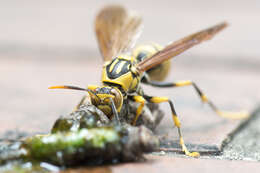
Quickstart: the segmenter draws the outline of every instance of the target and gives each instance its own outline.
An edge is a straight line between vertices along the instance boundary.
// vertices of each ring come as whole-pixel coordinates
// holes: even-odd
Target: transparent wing
[[[146,71],[155,66],[169,59],[178,55],[188,49],[202,42],[210,39],[216,34],[222,30],[227,26],[227,22],[224,22],[219,24],[201,31],[190,35],[170,44],[163,49],[152,56],[137,64],[137,67],[140,72],[142,72]]]
[[[98,42],[100,51],[103,57],[104,61],[108,61],[118,54],[122,52],[126,51],[133,46],[141,30],[141,19],[138,15],[132,14],[122,7],[123,6],[114,5],[112,6],[107,6],[100,11],[97,16],[95,22],[95,29],[96,35]]]

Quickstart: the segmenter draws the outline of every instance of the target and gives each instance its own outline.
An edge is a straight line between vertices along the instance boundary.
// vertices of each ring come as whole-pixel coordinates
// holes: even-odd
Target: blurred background
[[[224,32],[214,41],[196,48],[192,52],[193,54],[214,55],[222,55],[236,57],[245,57],[249,60],[248,56],[259,56],[258,48],[260,37],[258,33],[260,29],[259,21],[260,7],[260,2],[256,0],[245,1],[241,0],[219,1],[213,1],[199,0],[195,2],[187,0],[178,1],[174,0],[150,1],[140,1],[130,0],[122,2],[120,1],[90,1],[80,0],[76,1],[62,0],[40,0],[36,1],[30,0],[25,1],[21,0],[12,0],[6,1],[2,0],[0,8],[1,29],[0,38],[1,52],[8,51],[11,46],[17,48],[9,52],[20,51],[39,51],[39,49],[55,52],[64,52],[64,49],[71,53],[74,49],[79,54],[90,50],[96,53],[97,46],[93,29],[93,24],[95,15],[100,8],[106,4],[119,3],[138,12],[144,18],[144,31],[139,42],[154,40],[162,44],[166,44],[168,42],[181,37],[205,27],[210,26],[222,21],[226,21],[230,23],[230,28]]]
[[[0,0],[0,7],[0,112],[0,133],[10,129],[16,129],[36,131],[48,131],[59,115],[69,113],[84,94],[77,91],[57,91],[47,89],[50,85],[71,84],[83,87],[89,84],[99,84],[102,65],[102,59],[99,53],[93,26],[95,16],[100,8],[107,4],[116,3],[122,4],[127,8],[137,11],[143,18],[144,28],[138,43],[148,43],[152,41],[164,45],[192,33],[224,21],[228,22],[230,26],[210,41],[195,47],[172,60],[172,69],[167,81],[182,80],[193,80],[221,108],[231,110],[238,110],[245,109],[251,111],[258,105],[260,98],[260,82],[259,78],[260,70],[260,1],[254,0],[245,1],[241,0],[214,1],[199,0],[195,1],[181,0],[142,1],[132,0],[119,1],[61,0],[7,0]],[[169,95],[175,100],[177,111],[181,112],[187,133],[192,129],[193,121],[190,117],[198,117],[206,119],[206,123],[216,119],[216,115],[206,106],[202,107],[200,101],[191,87],[175,89],[153,89],[145,86],[146,91],[159,95]],[[164,110],[169,113],[168,105],[162,105]],[[165,127],[171,126],[169,122]]]

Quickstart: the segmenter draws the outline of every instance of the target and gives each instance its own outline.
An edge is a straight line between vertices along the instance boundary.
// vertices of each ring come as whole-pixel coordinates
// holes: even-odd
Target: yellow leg
[[[193,86],[196,92],[197,92],[201,99],[203,103],[208,103],[209,105],[217,114],[218,115],[225,118],[232,119],[243,119],[249,117],[249,113],[247,111],[233,112],[220,111],[207,97],[198,87],[195,83],[189,80],[173,82],[171,83],[164,83],[155,81],[151,81],[148,79],[146,79],[145,83],[152,85],[152,86],[161,87],[178,87],[189,86]]]
[[[174,108],[174,106],[171,100],[170,100],[166,97],[156,97],[144,96],[145,98],[148,102],[157,103],[168,102],[171,108],[172,116],[175,126],[178,128],[179,140],[181,141],[179,141],[183,151],[185,154],[185,155],[193,157],[198,157],[201,155],[197,152],[189,152],[189,151],[186,146],[184,142],[184,140],[181,133],[181,124],[179,118],[177,116],[176,112]]]
[[[145,99],[141,96],[137,95],[139,96],[133,96],[132,99],[136,102],[140,103],[139,107],[137,109],[135,118],[132,124],[132,125],[136,125],[136,123],[138,119],[141,114],[145,103]]]

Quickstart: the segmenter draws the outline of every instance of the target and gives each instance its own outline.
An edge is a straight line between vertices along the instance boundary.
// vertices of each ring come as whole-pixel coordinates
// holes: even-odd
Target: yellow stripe
[[[117,75],[119,72],[120,74],[120,70],[121,71],[123,67],[126,62],[127,61],[122,61],[119,65],[117,69],[116,70]]]
[[[186,81],[182,81],[176,82],[176,84],[174,85],[178,86],[182,86],[191,85],[192,83],[192,82],[188,80]]]
[[[206,95],[202,95],[201,98],[203,102],[208,102],[208,97],[207,99]]]
[[[113,69],[115,65],[115,64],[120,60],[116,59],[115,60],[111,65],[109,69],[109,72],[112,72]]]
[[[136,111],[136,115],[132,124],[135,125],[136,125],[136,123],[138,119],[141,114],[145,103],[145,99],[141,96],[134,96],[134,99],[135,101],[140,103],[140,104]]]
[[[145,103],[145,99],[141,96],[134,96],[134,100],[137,102],[141,103]]]
[[[154,103],[168,102],[166,101],[170,100],[166,97],[152,97],[150,101]]]
[[[96,94],[99,98],[103,99],[108,98],[114,98],[115,96],[111,94]]]
[[[180,128],[181,124],[180,121],[177,116],[173,114],[173,119],[176,126],[176,127]]]

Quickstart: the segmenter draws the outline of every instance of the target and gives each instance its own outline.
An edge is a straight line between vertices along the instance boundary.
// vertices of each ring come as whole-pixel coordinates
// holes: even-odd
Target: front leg
[[[132,101],[140,103],[140,104],[137,109],[136,112],[135,118],[134,119],[132,123],[132,125],[133,125],[135,126],[137,121],[143,110],[143,109],[145,102],[145,98],[144,100],[143,96],[137,95],[133,96],[129,96],[129,99],[133,100]]]

